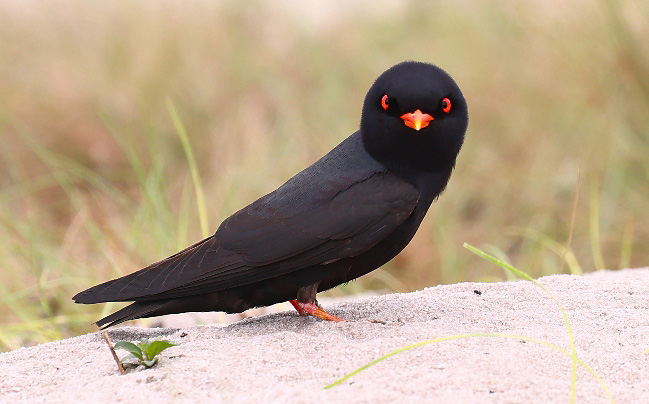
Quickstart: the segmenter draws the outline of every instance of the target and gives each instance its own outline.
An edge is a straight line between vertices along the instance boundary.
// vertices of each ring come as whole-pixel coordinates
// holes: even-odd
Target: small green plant
[[[120,341],[115,344],[114,349],[123,349],[129,352],[130,354],[120,360],[123,365],[127,361],[134,359],[137,360],[136,365],[142,365],[149,369],[156,364],[158,360],[157,355],[166,349],[173,346],[177,346],[178,344],[165,340],[149,341],[145,337],[138,343],[134,343],[126,341]]]

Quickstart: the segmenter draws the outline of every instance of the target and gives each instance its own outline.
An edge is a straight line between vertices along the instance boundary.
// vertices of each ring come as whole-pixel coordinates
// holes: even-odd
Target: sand
[[[125,327],[109,331],[112,341],[161,337],[181,344],[164,351],[157,366],[148,370],[140,366],[121,376],[100,332],[0,354],[0,402],[95,403],[143,402],[160,403],[402,403],[421,402],[452,403],[532,403],[569,402],[571,391],[571,357],[530,339],[541,340],[570,352],[570,340],[562,315],[555,302],[529,281],[495,283],[466,283],[433,287],[412,293],[365,297],[326,307],[332,313],[350,321],[339,324],[301,317],[290,311],[246,319],[230,325],[148,329]],[[649,316],[649,269],[601,271],[583,276],[556,275],[539,279],[564,307],[571,324],[578,358],[598,375],[617,403],[649,403]],[[430,339],[470,333],[493,333],[519,336],[514,338],[483,336],[435,342],[391,357],[329,389],[324,387],[364,364],[405,345]],[[582,365],[577,366],[576,403],[611,403],[603,386]]]

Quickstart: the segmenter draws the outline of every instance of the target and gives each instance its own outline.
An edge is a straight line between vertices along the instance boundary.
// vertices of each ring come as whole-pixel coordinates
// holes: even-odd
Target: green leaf
[[[150,368],[156,364],[158,360],[158,358],[155,358],[151,360],[143,360],[142,363],[146,368]]]
[[[144,353],[145,353],[149,345],[149,342],[147,338],[142,338],[140,342],[136,344],[140,350]]]
[[[174,346],[179,345],[172,342],[164,340],[154,341],[149,344],[144,352],[148,359],[152,359],[156,357],[159,353],[168,348]]]
[[[123,349],[127,351],[140,360],[143,360],[142,350],[139,347],[132,343],[127,341],[120,341],[115,344],[114,348],[117,349]]]
[[[121,362],[124,363],[127,361],[134,359],[142,360],[134,355],[130,354],[121,359]]]

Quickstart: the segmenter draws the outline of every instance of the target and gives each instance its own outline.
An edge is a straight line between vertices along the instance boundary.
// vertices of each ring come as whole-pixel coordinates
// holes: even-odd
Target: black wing
[[[262,198],[226,219],[214,235],[168,258],[127,276],[94,287],[77,295],[72,299],[81,303],[94,303],[108,301],[154,300],[188,296],[236,287],[268,279],[309,267],[357,255],[369,249],[385,238],[410,216],[420,198],[417,189],[389,172],[372,172],[360,177],[351,175],[330,180],[314,195],[302,199],[297,206],[291,199],[291,193],[282,195],[282,188]]]

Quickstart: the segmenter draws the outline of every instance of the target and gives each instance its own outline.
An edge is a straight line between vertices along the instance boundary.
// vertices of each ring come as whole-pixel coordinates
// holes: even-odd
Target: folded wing
[[[127,276],[101,284],[78,294],[73,299],[80,303],[95,303],[109,301],[155,300],[189,296],[241,286],[283,275],[291,272],[361,254],[385,238],[410,216],[419,199],[419,193],[414,187],[389,172],[373,172],[361,177],[342,177],[330,180],[307,198],[302,198],[293,211],[285,208],[296,204],[289,200],[291,193],[282,196],[282,188],[261,198],[224,221],[215,234],[168,258]]]

